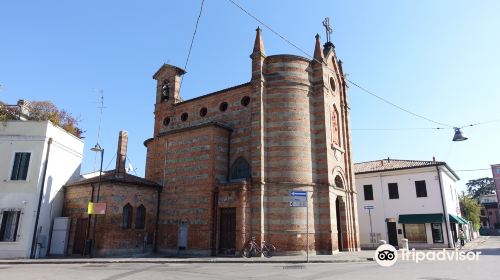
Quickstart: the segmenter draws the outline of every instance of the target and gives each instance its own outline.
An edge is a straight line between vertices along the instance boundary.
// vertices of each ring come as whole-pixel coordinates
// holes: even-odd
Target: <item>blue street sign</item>
[[[290,206],[293,207],[307,207],[307,192],[303,191],[294,191],[290,192],[291,197]]]
[[[289,194],[291,194],[291,196],[307,196],[307,192],[303,191],[293,191]]]

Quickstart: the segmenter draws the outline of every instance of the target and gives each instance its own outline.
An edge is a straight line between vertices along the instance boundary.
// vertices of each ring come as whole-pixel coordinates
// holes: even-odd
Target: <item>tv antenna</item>
[[[102,120],[103,109],[105,108],[104,105],[104,101],[103,90],[101,89],[99,93],[100,93],[100,97],[99,106],[96,108],[100,109],[99,119],[98,130],[97,139],[97,143],[99,143]]]
[[[104,106],[104,100],[103,89],[100,89],[99,92],[100,95],[99,106],[96,108],[100,109],[98,127],[97,138],[97,142],[95,143],[99,144],[101,127],[102,121],[103,109],[107,107]],[[95,153],[94,160],[94,170],[96,170],[97,153]]]

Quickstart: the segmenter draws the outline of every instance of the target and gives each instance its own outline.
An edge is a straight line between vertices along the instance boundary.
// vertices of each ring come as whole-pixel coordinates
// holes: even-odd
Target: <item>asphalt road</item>
[[[422,261],[418,263],[414,261],[399,261],[391,267],[382,267],[375,262],[299,264],[256,264],[236,263],[232,264],[224,263],[215,264],[205,263],[191,264],[187,263],[171,264],[156,264],[152,263],[130,264],[32,264],[6,265],[0,265],[0,278],[5,280],[22,279],[46,279],[50,280],[63,279],[89,279],[94,280],[101,279],[109,280],[144,279],[148,280],[161,279],[299,279],[405,279],[441,280],[462,279],[500,279],[500,237],[489,237],[473,251],[481,252],[478,260],[450,261]]]

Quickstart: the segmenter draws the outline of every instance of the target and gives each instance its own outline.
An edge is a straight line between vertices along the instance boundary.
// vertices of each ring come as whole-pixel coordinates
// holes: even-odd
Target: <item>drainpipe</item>
[[[157,252],[158,241],[159,233],[159,222],[160,206],[161,198],[162,186],[159,186],[157,191],[158,191],[156,215],[155,224],[155,230],[154,243],[153,252]]]
[[[436,162],[436,169],[438,177],[441,198],[444,217],[445,218],[445,222],[446,234],[448,242],[448,247],[451,248],[452,248],[452,243],[450,239],[448,224],[449,226],[449,219],[447,210],[445,206],[445,202],[444,198],[442,182],[438,164]]]
[[[54,139],[50,138],[48,140],[47,149],[42,179],[41,188],[39,194],[38,203],[33,234],[32,243],[31,247],[30,258],[33,259],[35,258],[37,238],[37,230],[39,221],[40,213],[45,186],[46,176],[49,159],[50,150],[53,140]]]

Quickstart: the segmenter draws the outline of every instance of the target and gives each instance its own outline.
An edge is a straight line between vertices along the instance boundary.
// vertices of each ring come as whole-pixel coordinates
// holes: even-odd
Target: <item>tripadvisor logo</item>
[[[385,267],[389,267],[395,264],[398,258],[397,250],[391,245],[387,244],[383,244],[378,247],[375,252],[375,259],[378,264]]]
[[[401,261],[413,261],[416,263],[423,261],[478,261],[481,252],[465,251],[459,251],[458,249],[450,250],[443,249],[441,250],[417,251],[415,249],[409,250],[398,250],[390,244],[383,244],[378,247],[375,252],[375,259],[378,264],[385,267],[389,267],[393,265],[398,261],[398,253]]]

